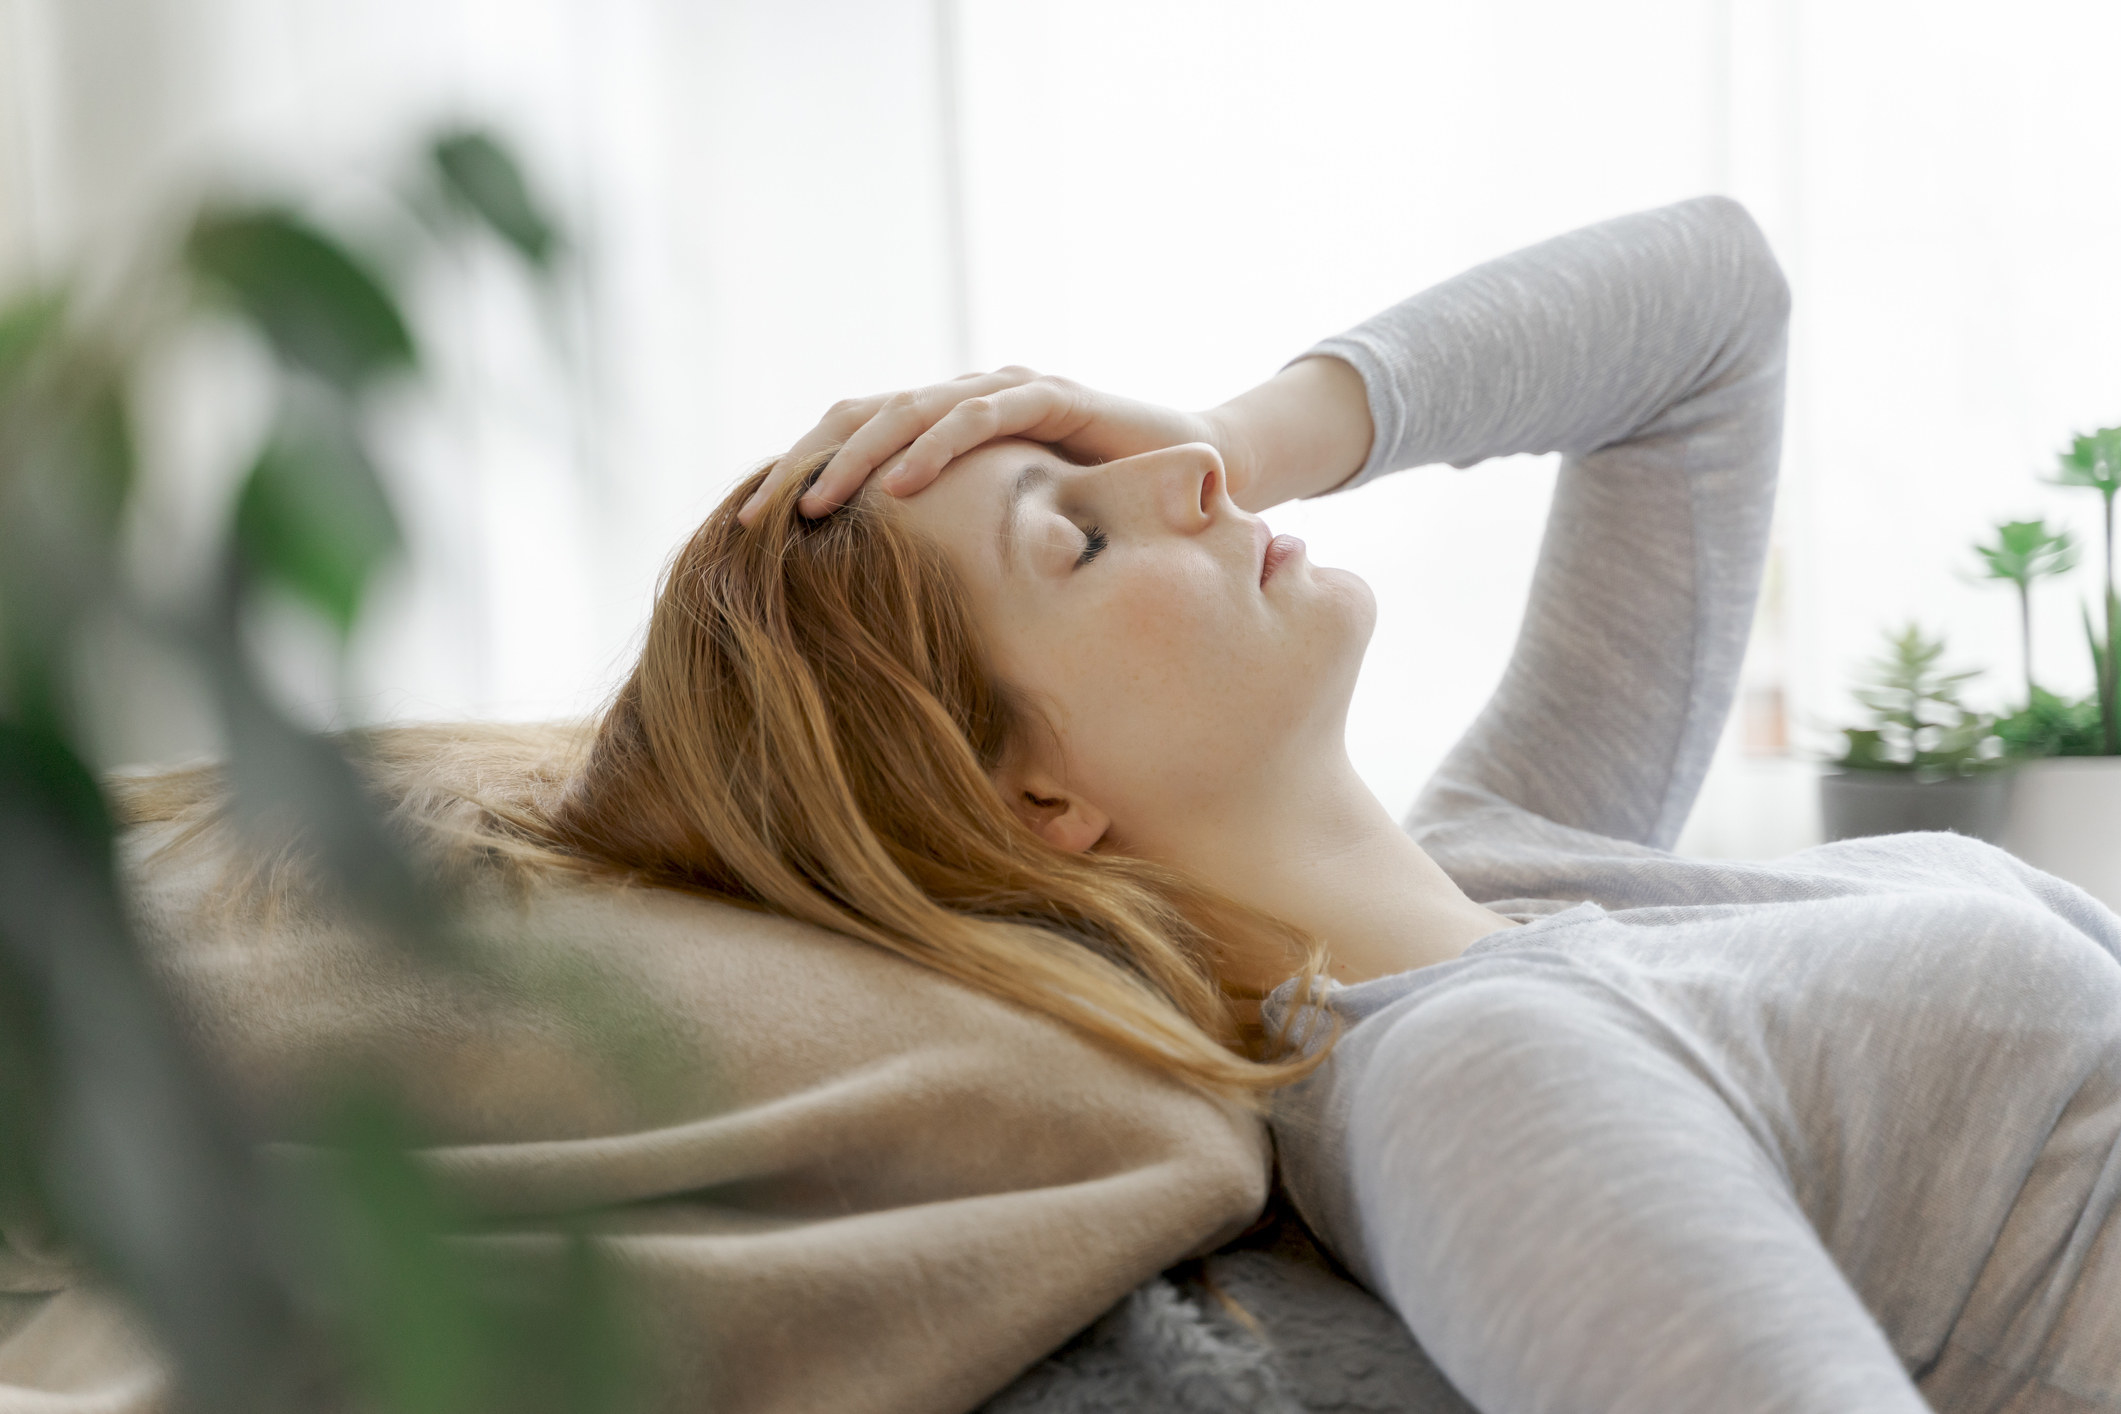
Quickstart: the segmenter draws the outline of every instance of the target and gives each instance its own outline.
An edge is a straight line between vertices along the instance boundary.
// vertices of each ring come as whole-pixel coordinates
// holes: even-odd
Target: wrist
[[[1320,356],[1301,359],[1261,384],[1202,415],[1215,431],[1215,444],[1224,457],[1232,497],[1241,507],[1255,512],[1290,499],[1320,494],[1344,483],[1367,462],[1373,431],[1365,386],[1355,368],[1340,359]]]

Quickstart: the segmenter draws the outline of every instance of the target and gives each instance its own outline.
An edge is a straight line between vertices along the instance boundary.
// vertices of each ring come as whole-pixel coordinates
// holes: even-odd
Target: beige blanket
[[[125,853],[145,933],[206,1049],[270,1133],[297,1141],[311,1131],[311,1087],[353,1058],[387,1064],[434,1136],[436,1170],[488,1209],[535,1218],[592,1209],[612,1212],[613,1251],[650,1298],[657,1383],[667,1408],[730,1411],[963,1411],[971,1408],[1151,1274],[1241,1231],[1263,1204],[1269,1158],[1259,1122],[1100,1050],[1052,1022],[997,1002],[855,940],[694,897],[552,874],[479,894],[471,930],[490,946],[537,960],[522,993],[446,985],[312,911],[293,906],[268,917],[228,906],[229,862],[221,846],[163,849],[180,829],[148,800],[135,808]],[[153,1352],[114,1303],[72,1280],[66,1265],[11,1243],[0,1263],[1,1411],[137,1411],[159,1408],[165,1389]],[[535,754],[558,780],[576,743],[553,731],[465,728],[407,734],[392,789],[477,793],[481,773]],[[643,1055],[677,1058],[645,1096],[581,1038],[581,1025],[538,998],[597,978]]]

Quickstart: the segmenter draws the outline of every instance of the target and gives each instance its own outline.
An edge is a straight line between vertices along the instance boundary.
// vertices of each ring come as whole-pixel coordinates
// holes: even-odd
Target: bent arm
[[[1435,286],[1318,345],[1271,382],[1218,411],[1230,424],[1254,501],[1351,489],[1397,469],[1443,462],[1463,468],[1500,455],[1559,451],[1565,454],[1526,617],[1502,684],[1417,803],[1410,825],[1420,829],[1498,796],[1561,824],[1666,847],[1681,828],[1725,717],[1749,626],[1770,522],[1781,422],[1787,287],[1758,227],[1735,201],[1710,196],[1600,223],[1492,261]],[[1359,380],[1363,410],[1349,403]]]

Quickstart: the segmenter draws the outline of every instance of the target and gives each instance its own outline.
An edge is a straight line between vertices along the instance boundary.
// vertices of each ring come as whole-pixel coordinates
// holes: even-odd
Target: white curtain
[[[2069,433],[2121,421],[2121,138],[2104,69],[2121,44],[2121,9],[2105,3],[1854,0],[1311,0],[421,0],[0,0],[0,273],[49,273],[173,182],[201,172],[295,188],[354,213],[385,166],[435,117],[485,117],[515,139],[583,241],[592,389],[574,400],[535,353],[520,295],[495,268],[429,301],[445,397],[405,413],[417,553],[372,617],[351,692],[291,667],[328,717],[536,715],[589,709],[617,678],[661,559],[734,476],[802,431],[831,399],[1013,359],[1176,404],[1209,404],[1268,374],[1311,340],[1483,257],[1600,217],[1713,189],[1747,201],[1779,250],[1795,290],[1791,404],[1775,565],[1735,725],[1686,846],[1715,853],[1777,852],[1809,840],[1809,749],[1850,709],[1845,686],[1883,628],[1912,616],[1943,632],[1999,704],[2016,676],[2016,626],[2007,592],[1974,581],[1968,544],[1997,519],[2045,513],[2093,536],[2095,500],[2039,483]],[[1356,761],[1389,805],[1403,805],[1490,687],[1508,649],[1538,539],[1552,466],[1530,460],[1467,472],[1431,471],[1269,517],[1377,586],[1381,620],[1350,725]],[[206,359],[157,395],[159,455],[204,466],[248,434]],[[2075,616],[2085,576],[2040,600],[2036,650],[2049,686],[2081,692],[2090,675]],[[162,756],[191,744],[183,713],[161,701],[113,729],[126,752]]]

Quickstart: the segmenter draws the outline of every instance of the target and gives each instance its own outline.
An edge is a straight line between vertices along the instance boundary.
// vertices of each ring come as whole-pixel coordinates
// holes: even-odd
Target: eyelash
[[[1086,564],[1095,559],[1108,545],[1108,537],[1099,527],[1092,525],[1085,530],[1087,543],[1077,562],[1078,567]]]

